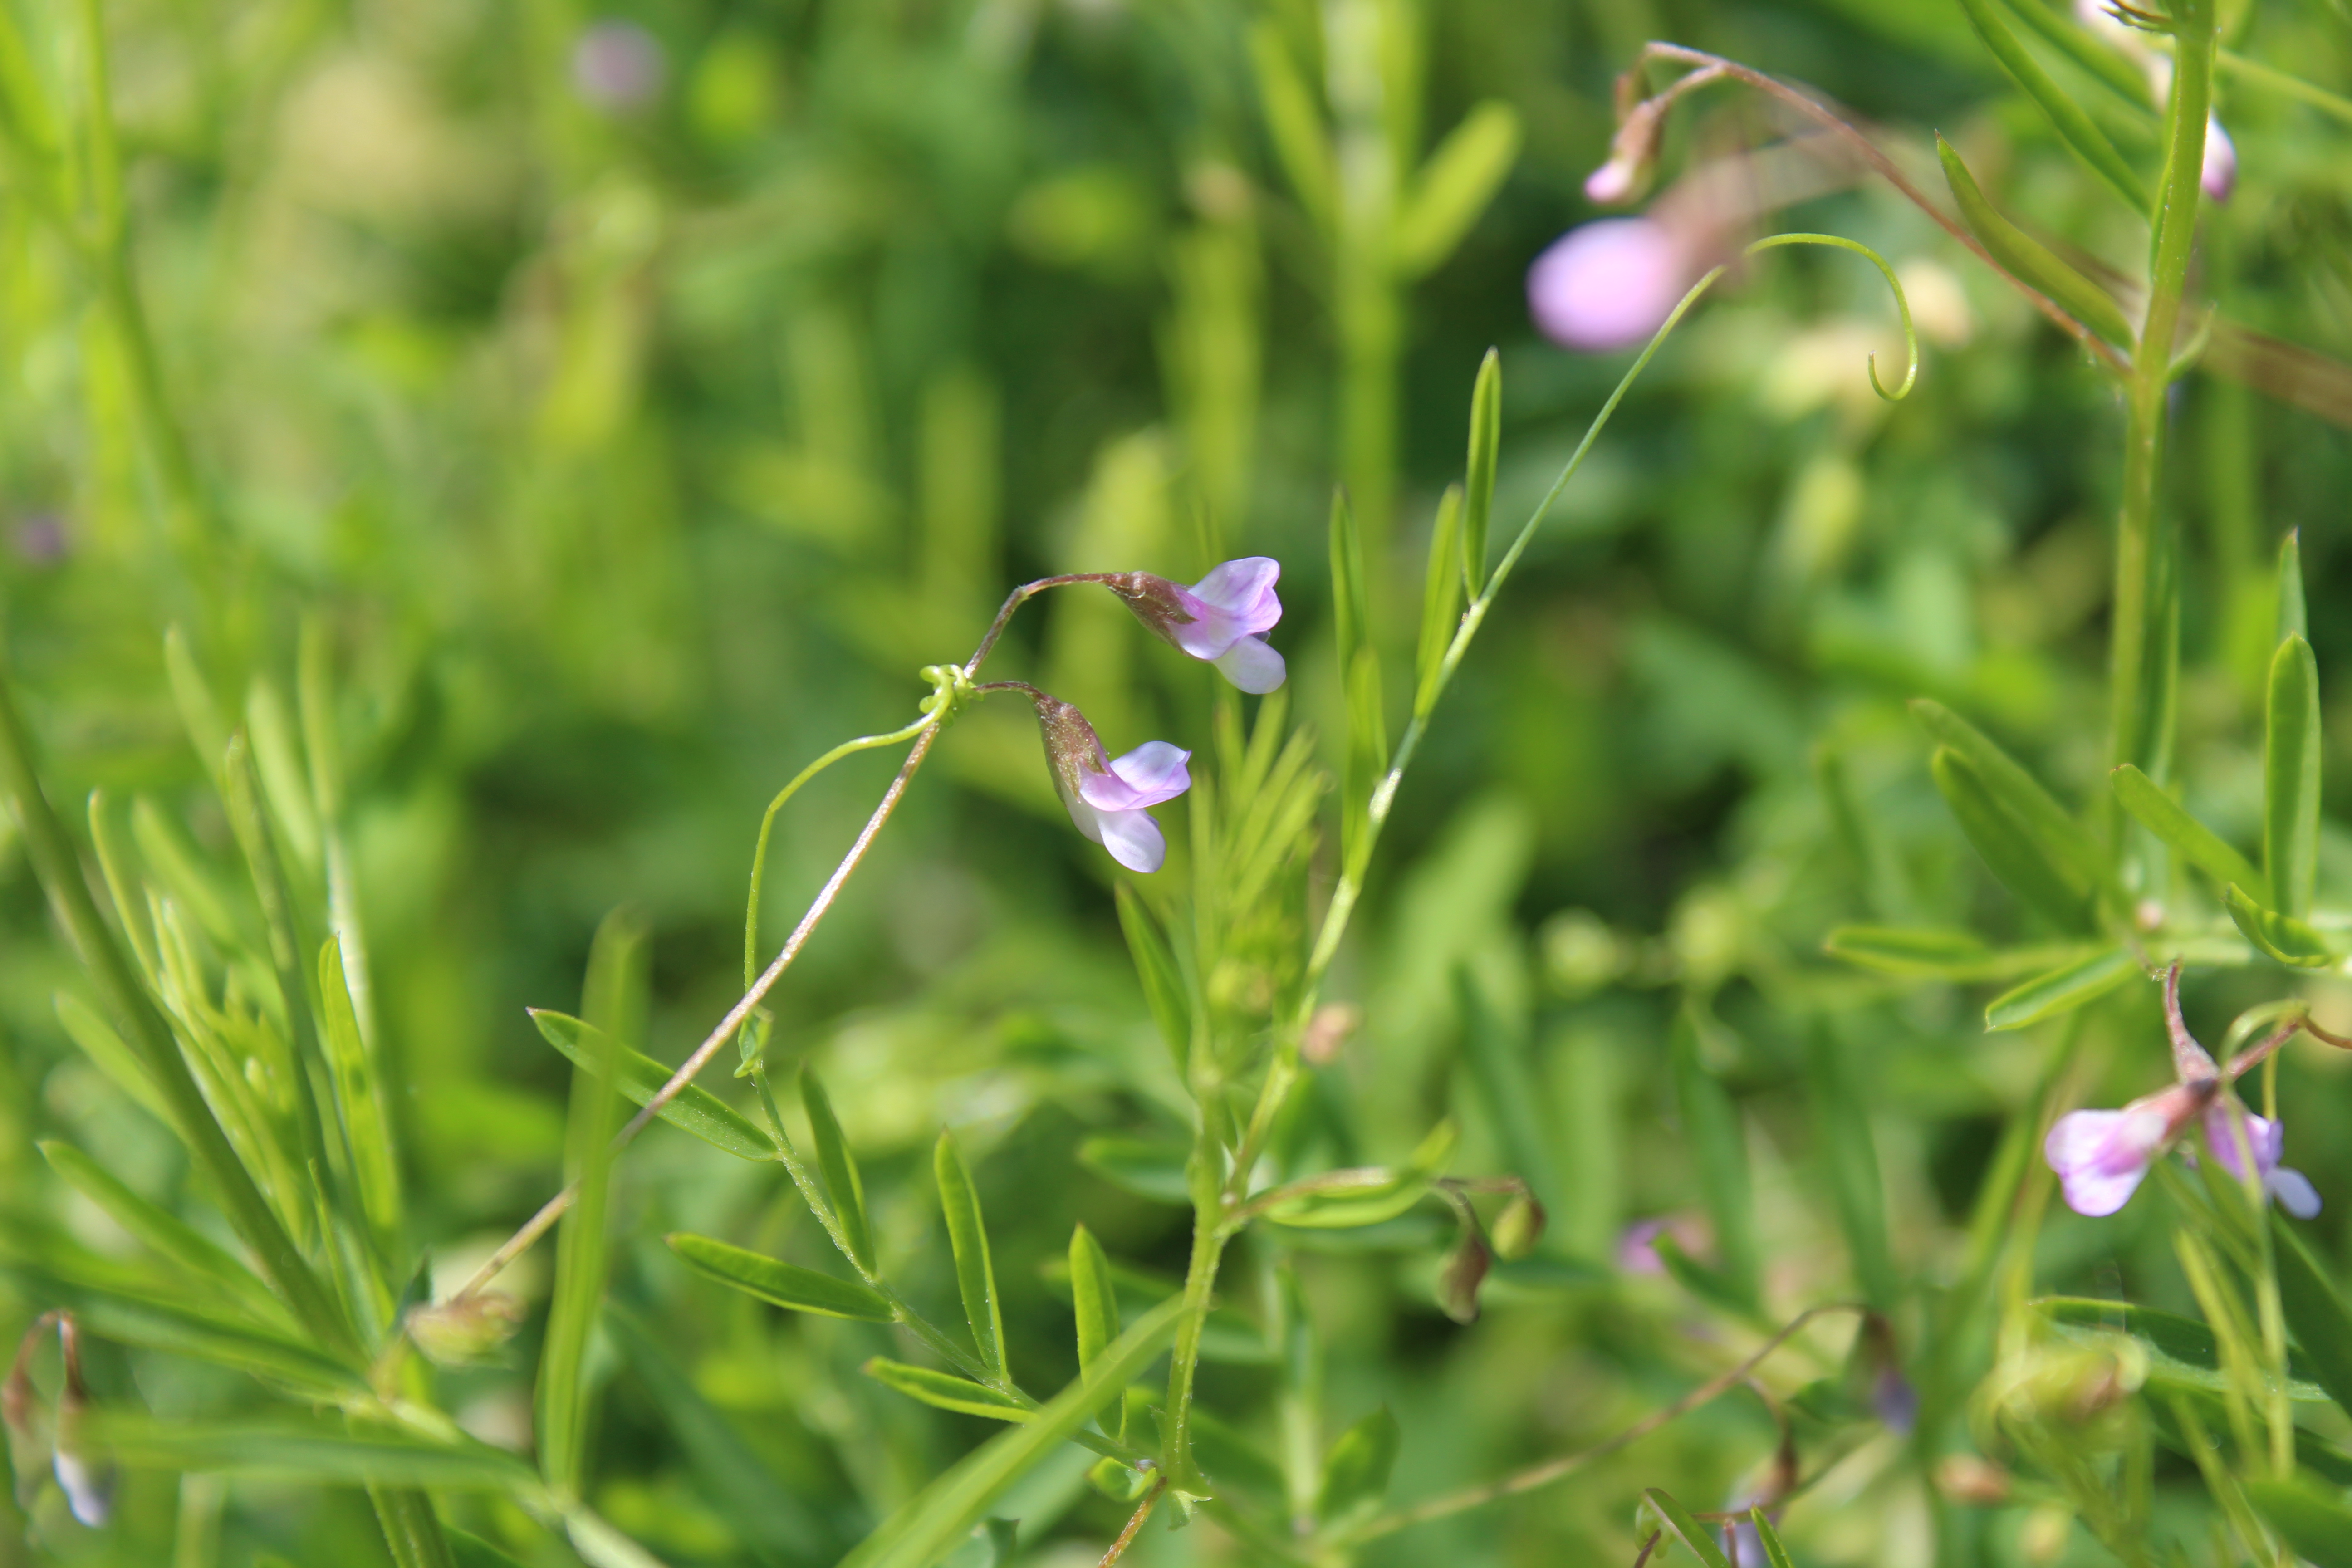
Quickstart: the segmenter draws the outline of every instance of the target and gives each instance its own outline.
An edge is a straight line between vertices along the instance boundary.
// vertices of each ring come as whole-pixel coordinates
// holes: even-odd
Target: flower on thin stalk
[[[1040,691],[1032,692],[1055,788],[1080,833],[1104,847],[1121,866],[1144,874],[1158,870],[1165,861],[1166,845],[1163,833],[1146,809],[1174,798],[1189,788],[1189,752],[1165,742],[1150,742],[1118,758],[1109,759],[1097,735],[1076,707]]]
[[[1559,345],[1587,353],[1608,352],[1643,342],[1658,330],[1699,272],[1691,246],[1675,229],[1653,216],[1603,218],[1574,228],[1540,254],[1528,270],[1526,286],[1530,313],[1538,330]]]
[[[1255,695],[1270,692],[1282,686],[1287,671],[1283,657],[1269,647],[1265,635],[1278,622],[1283,609],[1275,590],[1280,569],[1278,561],[1253,556],[1222,563],[1190,589],[1156,574],[1137,572],[1111,574],[1103,579],[1149,629],[1190,656],[1215,665],[1240,690]]]
[[[2165,1009],[2177,1082],[2116,1110],[2078,1110],[2058,1119],[2044,1142],[2044,1158],[2059,1177],[2068,1206],[2089,1217],[2113,1215],[2127,1202],[2152,1165],[2194,1123],[2202,1123],[2208,1145],[2225,1169],[2242,1179],[2245,1173],[2237,1144],[2241,1130],[2264,1190],[2297,1218],[2310,1218],[2321,1206],[2317,1192],[2303,1174],[2280,1164],[2284,1132],[2280,1123],[2254,1115],[2241,1105],[2229,1086],[2307,1024],[2299,1015],[2223,1068],[2189,1034],[2179,1004],[2179,963],[2172,964],[2165,976]]]

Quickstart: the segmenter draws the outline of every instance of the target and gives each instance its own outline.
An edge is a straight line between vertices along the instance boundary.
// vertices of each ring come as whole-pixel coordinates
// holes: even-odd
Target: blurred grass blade
[[[1751,1308],[1758,1302],[1759,1267],[1746,1141],[1738,1112],[1726,1088],[1703,1062],[1700,1005],[1695,997],[1683,1002],[1670,1032],[1670,1068],[1689,1158],[1694,1164],[1702,1197],[1713,1224],[1721,1277],[1741,1304]]]
[[[2016,817],[2003,806],[1977,768],[1958,752],[1948,746],[1938,748],[1930,758],[1930,775],[1966,837],[1998,881],[2030,910],[2064,931],[2086,931],[2092,923],[2089,901]]]
[[[1458,627],[1463,583],[1459,539],[1464,491],[1458,484],[1444,490],[1434,519],[1425,574],[1422,620],[1416,656],[1416,680],[1413,712],[1416,718],[1427,716],[1439,694],[1444,655]]]
[[[1643,1493],[1643,1500],[1655,1513],[1666,1532],[1693,1554],[1707,1568],[1730,1568],[1712,1530],[1694,1520],[1679,1502],[1661,1488],[1648,1488]]]
[[[1117,1340],[1090,1373],[1081,1374],[1025,1423],[990,1440],[924,1488],[837,1566],[841,1568],[927,1568],[964,1536],[1003,1492],[1060,1443],[1076,1432],[1089,1414],[1136,1380],[1171,1338],[1184,1305],[1181,1297],[1163,1302]]]
[[[933,1167],[954,1259],[959,1289],[982,1368],[991,1377],[1002,1379],[1007,1375],[1001,1314],[983,1217],[967,1166],[951,1132],[943,1130],[934,1148]]]
[[[1958,983],[1998,981],[2042,971],[2088,952],[2085,947],[2064,945],[2004,949],[1991,949],[1970,932],[1930,928],[1843,926],[1832,929],[1824,942],[1824,952],[1863,967],[1892,974]]]
[[[2308,916],[2316,871],[2322,743],[2317,673],[2310,645],[2300,636],[2290,636],[2280,644],[2272,662],[2267,689],[2264,757],[2264,865],[2273,909],[2298,921]]]
[[[1347,669],[1347,710],[1348,730],[1342,806],[1342,863],[1349,879],[1360,881],[1369,862],[1371,847],[1370,799],[1389,762],[1381,671],[1376,649],[1368,645],[1359,647]]]
[[[2277,1281],[2282,1309],[2287,1326],[2310,1363],[2311,1374],[2346,1413],[2352,1414],[2352,1314],[2330,1277],[2282,1213],[2273,1208],[2271,1215]]]
[[[1987,735],[1947,707],[1931,700],[1918,698],[1908,704],[1914,717],[1935,742],[1960,754],[1980,777],[1991,796],[2074,885],[2088,890],[2105,885],[2111,877],[2105,852],[2035,777]]]
[[[173,1114],[153,1079],[104,1018],[71,993],[60,992],[54,998],[55,1012],[67,1035],[118,1089],[167,1126],[176,1128]]]
[[[283,1308],[257,1276],[189,1225],[131,1190],[110,1172],[76,1146],[58,1141],[41,1141],[37,1147],[58,1174],[147,1248],[186,1275],[211,1283],[245,1312],[274,1325],[283,1322]]]
[[[1960,0],[1960,5],[1978,35],[2008,74],[2041,110],[2068,146],[2144,219],[2152,214],[2151,197],[2144,183],[2073,96],[2060,87],[2016,38],[1988,0]]]
[[[169,681],[182,722],[192,746],[209,776],[217,783],[220,778],[220,760],[226,753],[231,733],[217,700],[199,666],[183,628],[175,624],[167,627],[164,637],[164,660]]]
[[[1359,528],[1345,489],[1334,488],[1329,517],[1328,540],[1338,664],[1342,672],[1351,669],[1358,652],[1370,644],[1369,597]]]
[[[1387,1492],[1401,1445],[1401,1427],[1385,1404],[1356,1422],[1335,1442],[1325,1463],[1316,1505],[1316,1517],[1327,1524],[1344,1521],[1376,1509]]]
[[[1462,531],[1463,571],[1466,593],[1475,599],[1484,592],[1486,583],[1487,543],[1498,458],[1501,386],[1498,352],[1490,346],[1482,361],[1474,388],[1465,471]]]
[[[257,677],[247,689],[247,731],[257,773],[272,811],[301,866],[315,873],[321,865],[320,817],[310,794],[310,770],[301,757],[285,700],[274,682]]]
[[[420,1486],[535,1496],[539,1479],[520,1458],[472,1439],[436,1443],[396,1428],[359,1426],[325,1413],[307,1417],[289,1414],[202,1422],[166,1422],[122,1410],[93,1409],[84,1415],[80,1436],[94,1448],[125,1467],[231,1474],[260,1479],[337,1485]]]
[[[1509,174],[1521,144],[1521,127],[1517,111],[1507,102],[1489,99],[1478,104],[1443,139],[1423,164],[1398,217],[1391,250],[1396,265],[1407,277],[1423,274],[1444,263],[1485,211]]]
[[[2011,224],[1989,203],[1957,153],[1938,135],[1937,144],[1948,185],[1967,226],[2000,266],[2042,293],[2089,330],[2113,344],[2130,347],[2136,337],[2119,305],[2103,289]]]
[[[2121,984],[2125,980],[2140,972],[2137,959],[2128,948],[2096,952],[2027,981],[1993,1000],[1985,1010],[1988,1031],[2002,1031],[2021,1028],[2083,1005]]]
[[[543,1037],[578,1068],[598,1072],[608,1059],[617,1068],[623,1096],[638,1107],[647,1103],[673,1074],[673,1068],[604,1036],[580,1019],[548,1009],[530,1009],[530,1015]],[[689,1084],[661,1110],[657,1118],[725,1152],[747,1160],[772,1161],[778,1157],[775,1142],[768,1132],[709,1091]]]
[[[1292,1184],[1301,1189],[1297,1194],[1270,1201],[1264,1213],[1278,1225],[1303,1229],[1355,1228],[1381,1224],[1405,1212],[1424,1196],[1451,1157],[1459,1136],[1457,1125],[1450,1119],[1439,1122],[1419,1145],[1406,1165],[1398,1168],[1370,1167],[1335,1171]]]
[[[596,1035],[598,1061],[575,1068],[567,1140],[567,1174],[579,1184],[580,1197],[563,1217],[558,1232],[555,1279],[539,1372],[539,1436],[542,1468],[550,1483],[562,1496],[579,1496],[585,1473],[589,1391],[584,1377],[588,1341],[601,1309],[608,1265],[607,1221],[614,1136],[619,1119],[615,1047],[622,1038],[641,1036],[646,1007],[646,931],[635,912],[622,908],[607,915],[594,934],[583,991],[583,1015]]]
[[[1155,1201],[1181,1205],[1191,1202],[1186,1173],[1190,1146],[1173,1141],[1114,1134],[1100,1134],[1083,1140],[1077,1149],[1077,1160],[1127,1192]]]
[[[1078,1363],[1082,1375],[1091,1370],[1117,1336],[1119,1324],[1117,1292],[1108,1260],[1098,1241],[1082,1223],[1075,1226],[1067,1251],[1075,1311]]]
[[[866,1375],[887,1387],[935,1407],[993,1419],[1018,1422],[1027,1420],[1032,1413],[1009,1395],[960,1375],[876,1357],[868,1360],[863,1369]]]
[[[1767,1555],[1767,1568],[1794,1568],[1793,1563],[1785,1546],[1777,1534],[1777,1531],[1760,1506],[1750,1507],[1748,1522],[1756,1531],[1758,1538]]]
[[[701,1275],[777,1306],[817,1315],[881,1322],[893,1321],[895,1314],[888,1300],[864,1283],[835,1278],[693,1233],[672,1233],[664,1240],[683,1263]]]
[[[2234,885],[2223,889],[2223,904],[2239,930],[2257,950],[2284,964],[2302,968],[2325,968],[2335,963],[2337,957],[2319,932],[2306,923],[2260,906]]]
[[[358,1347],[349,1321],[316,1276],[215,1120],[167,1025],[130,968],[90,894],[79,855],[38,784],[28,735],[18,714],[5,658],[0,658],[0,792],[20,828],[25,847],[50,903],[130,1048],[171,1110],[170,1119],[236,1228],[305,1327],[331,1354],[356,1353]]]
[[[873,1277],[877,1262],[867,1213],[862,1177],[824,1090],[814,1071],[804,1064],[800,1074],[800,1089],[824,1184],[853,1263],[865,1276]]]
[[[1463,1030],[1464,1050],[1473,1083],[1480,1093],[1510,1173],[1523,1178],[1544,1205],[1558,1205],[1562,1201],[1543,1121],[1544,1097],[1537,1089],[1522,1032],[1507,1026],[1466,963],[1456,966],[1452,980]]]
[[[2297,1555],[2315,1568],[2352,1568],[2352,1510],[2340,1493],[2332,1493],[2299,1477],[2288,1479],[2251,1479],[2242,1483],[2247,1498]]]
[[[2281,542],[2277,573],[2276,638],[2282,643],[2291,637],[2308,639],[2308,622],[2305,593],[2299,549],[2299,530],[2290,529]]]
[[[1834,1033],[1832,1020],[1817,1020],[1810,1030],[1808,1068],[1818,1142],[1859,1286],[1870,1305],[1883,1312],[1891,1310],[1901,1289],[1889,1247],[1882,1179],[1864,1095],[1857,1089],[1853,1055]]]
[[[646,1390],[688,1460],[685,1472],[719,1516],[763,1563],[790,1565],[829,1562],[839,1549],[832,1531],[800,1500],[800,1494],[761,1455],[727,1415],[701,1394],[686,1370],[675,1362],[654,1330],[630,1311],[608,1304],[604,1322],[625,1363]]]
[[[401,1204],[398,1168],[390,1120],[373,1060],[362,1038],[338,938],[331,935],[322,945],[319,960],[319,982],[325,1045],[362,1208],[383,1248],[388,1251],[400,1231]]]
[[[1339,196],[1338,178],[1321,116],[1315,99],[1292,59],[1278,26],[1267,19],[1251,27],[1249,44],[1269,139],[1301,205],[1316,226],[1327,237],[1337,235]]]
[[[1123,881],[1114,888],[1118,915],[1149,1009],[1171,1053],[1180,1082],[1189,1082],[1189,1062],[1192,1026],[1191,999],[1173,955],[1154,918]]]
[[[2126,763],[2114,770],[2110,779],[2116,797],[2126,812],[2179,857],[2224,885],[2234,884],[2266,898],[2265,882],[2252,862],[2200,823],[2137,767]]]
[[[566,1534],[586,1568],[667,1568],[662,1561],[604,1519],[576,1502],[563,1510]]]
[[[464,1530],[444,1526],[454,1568],[529,1568],[520,1560]]]
[[[2133,64],[2083,26],[2037,0],[2005,0],[2010,13],[2033,29],[2042,39],[2110,89],[2117,105],[2133,111],[2153,128],[2161,114],[2148,100],[2148,81]]]

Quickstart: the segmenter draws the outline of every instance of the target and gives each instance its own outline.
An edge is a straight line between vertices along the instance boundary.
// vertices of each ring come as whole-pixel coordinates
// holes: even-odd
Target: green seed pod
[[[1955,151],[1939,135],[1937,144],[1948,182],[1968,227],[2000,266],[2042,293],[2098,336],[2127,349],[2135,343],[2135,333],[2117,303],[2094,282],[2017,227],[1990,205]]]

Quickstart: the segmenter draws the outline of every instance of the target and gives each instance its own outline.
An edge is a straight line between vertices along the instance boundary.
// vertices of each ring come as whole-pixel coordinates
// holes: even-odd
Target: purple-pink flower
[[[2078,1213],[2096,1217],[2115,1214],[2129,1200],[2152,1163],[2211,1099],[2218,1083],[2209,1079],[2201,1086],[2179,1084],[2134,1101],[2118,1110],[2088,1110],[2074,1111],[2058,1119],[2045,1140],[2044,1157],[2059,1177],[2066,1203]]]
[[[1650,216],[1604,218],[1574,228],[1538,256],[1527,275],[1528,310],[1540,331],[1562,346],[1588,353],[1608,352],[1643,342],[1659,329],[1696,275],[1691,249],[1672,228]]]
[[[2233,193],[2238,173],[2238,162],[2234,143],[2217,118],[2208,118],[2200,172],[2200,184],[2205,195],[2217,204],[2227,203]]]
[[[1147,808],[1174,798],[1189,788],[1188,752],[1164,742],[1150,742],[1118,758],[1109,760],[1096,732],[1076,707],[1039,691],[1033,695],[1056,791],[1080,833],[1104,847],[1121,866],[1144,874],[1157,871],[1166,860],[1166,838]]]
[[[2243,1180],[2245,1172],[2240,1158],[2238,1134],[2231,1125],[2232,1111],[2242,1127],[2245,1144],[2252,1156],[2263,1188],[2294,1217],[2306,1220],[2315,1216],[2321,1208],[2320,1194],[2304,1173],[2282,1165],[2284,1130],[2282,1122],[2266,1119],[2224,1100],[2218,1100],[2205,1110],[2204,1137],[2217,1162],[2234,1177]]]
[[[1149,573],[1123,573],[1105,579],[1150,630],[1193,658],[1213,664],[1242,691],[1260,695],[1282,686],[1287,670],[1282,656],[1269,647],[1265,635],[1279,621],[1283,609],[1275,589],[1281,570],[1277,560],[1252,556],[1223,563],[1190,588]]]

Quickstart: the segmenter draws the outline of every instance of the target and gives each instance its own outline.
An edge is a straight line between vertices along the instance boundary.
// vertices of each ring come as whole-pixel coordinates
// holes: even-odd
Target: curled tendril
[[[1787,233],[1759,239],[1746,247],[1742,256],[1752,256],[1769,248],[1800,244],[1832,247],[1863,255],[1876,266],[1892,289],[1905,335],[1907,361],[1906,374],[1899,387],[1890,394],[1883,385],[1876,373],[1874,353],[1865,361],[1873,390],[1885,402],[1895,403],[1906,397],[1915,384],[1921,363],[1916,330],[1904,289],[1893,267],[1878,252],[1863,243],[1842,237],[1811,233]]]

